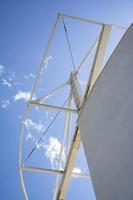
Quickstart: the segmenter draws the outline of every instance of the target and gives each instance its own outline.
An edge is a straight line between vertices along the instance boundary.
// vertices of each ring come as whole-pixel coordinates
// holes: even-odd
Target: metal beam
[[[70,180],[74,165],[78,149],[79,149],[80,143],[81,141],[78,129],[78,126],[75,131],[75,132],[72,142],[69,153],[66,164],[62,179],[59,190],[57,195],[56,200],[64,200],[66,193]]]
[[[21,129],[20,139],[19,144],[19,167],[22,163],[22,147],[23,143],[24,131],[24,124],[23,122]],[[28,200],[28,196],[26,190],[24,182],[22,170],[20,168],[19,170],[20,180],[22,188],[22,189],[24,196],[25,200]],[[24,122],[26,118],[27,118],[29,106],[27,105],[25,108],[23,119]]]
[[[59,13],[56,18],[56,20],[52,29],[48,42],[47,46],[41,61],[40,66],[35,79],[32,90],[30,98],[30,102],[31,101],[36,89],[40,75],[42,69],[44,64],[45,59],[46,59],[49,48],[53,37],[58,23],[60,18],[60,17]],[[23,141],[24,129],[24,125],[22,125],[20,138],[19,149],[19,166],[21,165],[22,161],[22,147]],[[22,187],[22,188],[24,195],[25,200],[28,200],[28,196],[26,190],[23,178],[22,170],[20,169],[19,171],[20,175],[20,179]],[[26,108],[26,110],[24,115],[24,119],[26,118],[28,110],[29,104]]]
[[[29,106],[34,106],[46,109],[55,110],[64,112],[77,113],[78,111],[74,109],[65,108],[57,106],[45,104],[36,102],[37,101],[31,101],[30,103],[29,101]]]
[[[71,88],[72,92],[75,102],[75,104],[78,110],[79,110],[82,103],[83,97],[82,90],[75,74],[75,72],[71,72],[70,76]]]
[[[19,171],[21,184],[23,193],[24,195],[25,200],[28,200],[28,197],[27,192],[25,186],[23,176],[21,168]]]
[[[127,28],[122,26],[110,24],[106,24],[98,21],[88,19],[77,16],[74,16],[63,13],[60,13],[60,15],[71,19],[78,20],[84,22],[93,24],[102,26],[103,25],[109,25],[114,27],[115,28],[121,29],[122,30],[126,30]]]
[[[65,170],[60,186],[56,200],[63,200],[65,197],[66,192],[69,184],[76,157],[78,151],[79,145],[80,147],[81,140],[78,127],[76,127],[76,131],[75,131],[73,140],[71,146],[65,169]],[[108,39],[111,30],[111,26],[107,25],[103,25],[98,44],[92,68],[93,68],[89,84],[87,84],[87,87],[84,98],[85,99],[88,92],[92,88],[89,86],[92,86],[96,80],[100,72],[101,67],[103,62],[104,57]],[[83,96],[80,93],[80,89],[79,91],[80,86],[78,83],[77,79],[75,79],[75,74],[73,73],[72,72],[70,77],[72,90],[77,108],[79,111],[80,114],[80,106],[82,105],[83,99],[82,101]]]
[[[69,127],[70,129],[69,125],[70,127],[69,119],[70,121],[69,117],[70,118],[69,116],[71,116],[71,113],[66,113],[64,127],[64,129],[61,141],[61,145],[58,164],[57,168],[58,167],[57,169],[60,169],[61,165],[60,167],[61,163],[62,155],[64,147],[65,137],[67,137],[67,134],[69,134]],[[57,199],[56,198],[57,192],[58,192],[59,184],[59,175],[57,175],[56,178],[54,187],[54,191],[53,200]],[[71,92],[70,94],[70,98],[68,102],[68,106],[70,106],[70,104],[72,97]],[[67,154],[67,150],[66,148],[66,152]]]
[[[94,50],[98,42],[99,38],[99,35],[98,37],[92,45],[88,52],[86,54],[84,58],[80,64],[77,68],[77,73],[79,73],[82,68],[86,63],[90,56]]]
[[[102,65],[103,65],[104,58],[107,45],[107,44],[111,30],[112,27],[108,25],[103,25],[100,35],[100,36],[96,52],[93,63],[92,68],[90,74],[89,81],[88,81],[84,97],[84,101],[87,97],[90,90],[91,91],[92,88],[100,73]]]
[[[50,36],[48,42],[47,46],[42,59],[41,62],[33,87],[31,94],[30,101],[26,110],[26,113],[29,107],[30,106],[35,106],[39,107],[44,108],[61,111],[71,113],[76,113],[80,114],[81,111],[80,106],[82,106],[83,107],[81,103],[77,103],[78,101],[80,102],[76,96],[78,92],[77,88],[76,89],[76,91],[74,87],[74,90],[73,94],[75,98],[76,105],[78,109],[77,110],[65,108],[60,107],[52,105],[48,105],[39,103],[32,99],[33,96],[37,87],[38,81],[39,80],[41,71],[44,66],[44,62],[47,56],[48,51],[58,23],[61,15],[62,16],[67,17],[73,19],[79,20],[83,22],[91,23],[99,25],[103,27],[96,53],[91,73],[84,98],[84,102],[91,88],[95,82],[99,74],[99,70],[98,67],[100,67],[99,63],[103,63],[100,61],[103,59],[101,54],[105,51],[106,41],[108,38],[108,33],[109,35],[111,25],[106,25],[103,23],[91,20],[90,20],[75,16],[71,16],[66,14],[60,13],[57,17]],[[66,191],[68,187],[71,176],[88,177],[90,175],[73,172],[72,173],[74,164],[81,140],[80,139],[79,131],[78,127],[76,127],[74,135],[70,149],[64,172],[60,170],[52,170],[48,169],[38,168],[27,166],[22,166],[22,149],[24,130],[24,125],[22,125],[20,140],[19,151],[19,156],[20,176],[22,187],[24,194],[26,200],[28,200],[28,198],[25,187],[23,178],[23,174],[22,171],[24,170],[28,171],[41,172],[56,173],[60,175],[63,173],[63,177],[58,194],[57,199],[64,199]],[[89,51],[79,66],[79,70],[80,70],[88,58],[89,56]],[[125,30],[125,28],[116,25],[112,25],[112,27],[120,28]],[[72,84],[73,84],[77,87],[76,84],[74,82],[77,80],[74,80]],[[26,116],[28,114],[25,114],[25,118]],[[51,95],[50,93],[48,96]]]
[[[20,166],[20,169],[24,171],[40,172],[47,173],[57,174],[62,175],[63,174],[63,170],[57,170],[45,168],[34,167],[30,166]]]
[[[37,102],[43,100],[47,99],[55,94],[60,90],[62,89],[70,83],[69,81],[66,81],[64,84],[60,85],[52,90],[47,94],[36,99]]]
[[[68,156],[65,168],[61,182],[56,198],[56,200],[63,200],[65,198],[66,192],[68,188],[71,177],[73,170],[75,161],[79,147],[81,142],[81,138],[80,136],[78,127],[76,127],[75,131],[71,145]],[[71,86],[72,93],[74,97],[75,103],[78,110],[79,111],[82,102],[83,94],[82,96],[82,91],[80,87],[80,85],[76,77],[74,72],[72,72],[70,76]]]
[[[23,171],[28,171],[40,173],[45,173],[56,174],[61,175],[65,172],[62,170],[58,170],[46,168],[42,168],[30,166],[26,166],[22,165],[23,166],[19,166],[20,170]],[[72,171],[72,176],[81,178],[90,179],[90,175],[88,174],[73,172]]]
[[[44,66],[44,62],[47,56],[48,51],[51,44],[51,42],[53,38],[57,25],[59,22],[60,18],[60,14],[58,14],[56,18],[55,22],[50,35],[46,48],[44,52],[44,54],[41,61],[40,66],[35,79],[32,90],[30,98],[30,102],[31,101],[37,87],[38,82],[40,77],[41,71]]]
[[[66,134],[66,157],[67,157],[69,152],[70,142],[71,128],[72,128],[71,125],[72,125],[71,121],[71,117],[72,117],[71,113],[67,113],[66,118],[65,128]],[[72,96],[69,100],[68,105],[68,106],[71,110],[72,106]]]

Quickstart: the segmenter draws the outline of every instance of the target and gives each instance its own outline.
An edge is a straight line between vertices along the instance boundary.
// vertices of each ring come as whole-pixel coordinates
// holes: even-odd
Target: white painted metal
[[[24,130],[24,124],[23,122],[21,129],[20,137],[19,148],[19,170],[20,178],[22,189],[24,196],[25,200],[28,200],[28,198],[24,182],[23,178],[22,169],[21,171],[20,167],[22,164],[22,148],[23,144]],[[28,111],[28,108],[29,110],[28,104],[25,108],[23,120],[24,122],[27,117]]]
[[[70,144],[70,140],[71,128],[71,120],[72,114],[71,113],[67,113],[66,118],[65,130],[66,132],[66,158],[68,156]],[[71,97],[68,103],[68,108],[70,108],[71,110],[72,106],[72,97]]]
[[[23,193],[24,195],[25,200],[28,200],[28,198],[25,186],[23,177],[22,170],[19,168],[20,179]]]
[[[55,94],[60,90],[62,89],[69,84],[71,83],[68,81],[65,82],[65,83],[57,87],[52,90],[47,94],[44,96],[42,96],[36,99],[36,102],[40,102],[41,101],[49,98]]]
[[[57,17],[54,25],[43,57],[36,77],[35,80],[31,94],[30,100],[26,108],[23,121],[24,120],[26,119],[28,111],[31,106],[33,106],[66,112],[67,116],[69,116],[67,119],[67,123],[68,127],[64,129],[69,129],[70,125],[70,119],[71,113],[75,113],[80,114],[82,108],[90,90],[90,84],[93,79],[93,85],[99,74],[99,67],[101,66],[103,58],[105,51],[106,44],[110,30],[111,26],[110,25],[106,25],[103,23],[90,20],[79,17],[67,15],[68,14],[64,14],[60,13]],[[95,47],[97,43],[97,39],[96,41],[87,53],[84,58],[80,65],[78,67],[76,72],[71,74],[69,81],[71,81],[71,85],[72,91],[75,101],[77,108],[77,110],[71,108],[71,105],[69,108],[65,108],[52,105],[48,105],[37,102],[43,98],[48,98],[56,92],[67,84],[69,84],[69,82],[62,85],[49,92],[48,95],[47,95],[36,100],[33,99],[33,95],[35,94],[35,90],[37,89],[37,85],[40,77],[40,73],[42,69],[44,66],[44,62],[47,56],[48,51],[57,25],[61,16],[67,17],[71,19],[74,19],[79,20],[83,22],[92,23],[96,25],[99,25],[103,27],[101,32],[96,54],[95,59],[93,64],[93,68],[89,82],[87,86],[86,93],[84,100],[81,93],[80,86],[76,77],[76,76],[88,59],[91,53]],[[30,166],[24,166],[22,163],[22,150],[23,142],[24,128],[24,124],[23,122],[22,126],[20,138],[19,153],[19,165],[20,177],[22,188],[24,194],[25,200],[28,200],[28,198],[25,187],[23,177],[23,171],[43,172],[54,173],[61,175],[62,174],[63,176],[56,200],[57,199],[64,199],[69,183],[71,176],[75,176],[83,178],[89,178],[91,177],[87,174],[75,173],[73,170],[74,163],[78,150],[81,140],[78,126],[76,127],[68,156],[65,168],[65,171],[59,170],[46,169]],[[117,25],[112,25],[112,26],[117,28],[124,29],[123,27],[115,26]],[[67,143],[69,143],[69,139],[67,139]]]
[[[77,113],[78,111],[74,109],[71,109],[57,106],[45,104],[36,102],[37,101],[31,101],[30,103],[29,101],[29,106],[33,106],[42,108],[46,108],[50,110],[55,110],[65,112]]]
[[[91,23],[97,25],[101,25],[99,26],[105,25],[105,24],[106,23],[103,23],[101,22],[88,19],[77,16],[72,16],[64,13],[60,13],[60,15],[71,19],[78,20],[84,22]],[[116,25],[110,24],[106,24],[106,25],[108,25],[118,29],[125,30],[128,28]]]
[[[107,25],[103,25],[102,28],[98,44],[96,52],[93,63],[89,79],[86,89],[84,97],[84,99],[86,99],[88,94],[95,82],[99,75],[103,64],[105,52],[106,50],[107,44],[111,30],[111,26]]]
[[[30,166],[26,166],[22,165],[24,166],[20,166],[20,169],[24,171],[29,171],[36,172],[47,173],[58,174],[62,175],[63,173],[63,171],[61,170],[57,170],[46,168],[42,168]]]
[[[76,157],[81,141],[80,135],[77,127],[75,131],[74,136],[72,141],[70,150],[68,156],[65,168],[65,172],[64,172],[58,193],[56,197],[57,200],[61,200],[65,198],[66,193],[70,180],[74,166],[75,161]],[[74,72],[72,72],[70,76],[71,87],[72,95],[73,95],[75,100],[75,104],[78,110],[79,110],[81,105],[83,96],[81,88],[76,76]]]
[[[92,53],[96,47],[97,43],[98,43],[99,37],[98,37],[93,44],[89,50],[80,64],[77,68],[76,72],[79,73],[86,63]]]
[[[66,165],[66,169],[63,177],[62,180],[59,191],[57,196],[57,200],[61,200],[65,198],[66,191],[70,181],[71,175],[74,165],[75,160],[81,140],[78,128],[77,126],[75,131],[74,138],[71,145],[71,148]],[[90,84],[92,85],[98,76],[100,72],[100,68],[102,64],[104,57],[105,51],[107,44],[108,39],[110,31],[111,31],[111,27],[107,25],[103,25],[102,31],[101,32],[97,49],[96,54],[94,60],[93,66],[93,70],[92,77],[87,87],[84,99],[86,98],[86,95],[90,89]],[[83,97],[80,86],[78,82],[74,73],[71,73],[70,79],[71,83],[72,91],[75,101],[77,108],[79,110],[81,106],[83,101]]]
[[[71,114],[70,113],[66,113],[66,117],[64,125],[64,131],[62,136],[61,145],[59,158],[58,165],[57,169],[60,169],[61,165],[60,167],[62,157],[63,149],[65,145],[64,144],[65,142],[65,138],[67,134],[69,131],[69,127],[70,123],[69,125],[68,120],[69,118],[67,117]],[[56,198],[56,196],[58,191],[59,183],[59,177],[57,174],[55,182],[54,191],[53,200],[57,199]],[[69,100],[70,102],[71,96],[72,95],[70,92],[70,99]],[[69,102],[68,103],[69,106]]]
[[[100,200],[110,200],[114,199],[121,200],[133,200],[133,178],[132,174],[133,170],[133,158],[132,160],[133,152],[133,23],[123,37],[111,56],[97,80],[92,89],[87,99],[86,104],[83,110],[79,119],[79,123],[80,131],[85,152],[89,166],[93,184],[97,199]]]
[[[31,93],[30,100],[31,101],[37,86],[39,79],[41,71],[44,65],[44,62],[47,56],[48,50],[50,46],[54,33],[56,29],[56,27],[59,21],[60,17],[60,15],[58,14],[54,25],[49,39],[48,42],[46,49],[44,53],[44,55],[41,62],[37,75],[35,79],[35,81],[33,85],[33,88]],[[24,124],[22,124],[21,132],[20,137],[19,152],[19,166],[21,166],[22,160],[22,148],[23,142],[24,128]],[[21,168],[19,168],[20,175],[20,179],[22,187],[22,188],[24,195],[25,200],[28,200],[28,198],[26,190],[24,183],[23,176]],[[24,119],[26,119],[28,111],[28,106],[29,108],[28,104],[25,110],[24,117]]]
[[[45,173],[56,174],[61,175],[65,172],[62,170],[58,170],[46,168],[42,168],[30,166],[21,166],[19,167],[21,171],[28,171],[40,173]],[[81,178],[90,179],[90,175],[88,174],[73,172],[72,171],[72,176]]]
[[[77,79],[76,74],[75,76],[75,72],[71,72],[70,79],[71,86],[72,94],[74,98],[76,107],[77,107],[77,110],[79,110],[81,106],[83,98],[82,90],[78,80]]]
[[[43,56],[41,61],[39,69],[36,76],[35,81],[33,85],[32,92],[31,91],[30,101],[31,101],[37,87],[37,86],[40,76],[42,70],[45,66],[44,67],[45,59],[46,59],[49,48],[54,35],[58,22],[59,24],[60,14],[58,14],[56,18],[56,20],[52,30],[49,38],[48,43]]]
[[[64,172],[60,186],[56,199],[59,200],[63,200],[65,197],[66,193],[70,180],[74,165],[76,156],[77,154],[78,148],[79,150],[80,142],[81,142],[80,135],[78,129],[78,127],[75,131],[71,146],[67,160],[65,168],[65,172]]]

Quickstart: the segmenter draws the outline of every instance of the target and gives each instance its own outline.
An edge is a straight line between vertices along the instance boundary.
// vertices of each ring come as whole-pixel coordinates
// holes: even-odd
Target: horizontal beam
[[[34,101],[30,101],[32,102],[29,102],[29,106],[34,106],[42,108],[46,109],[45,108],[47,109],[60,111],[64,112],[77,113],[78,111],[74,109],[65,108],[57,106],[51,105],[40,103]]]
[[[128,28],[121,26],[112,24],[108,24],[101,22],[97,21],[84,18],[78,16],[74,16],[63,13],[59,13],[59,15],[69,18],[82,21],[83,22],[91,23],[94,24],[102,26],[103,25],[110,25],[115,28],[122,29],[120,30],[125,30]]]
[[[64,172],[63,170],[59,170],[44,168],[35,167],[29,166],[20,166],[20,170],[25,171],[37,172],[42,173],[49,173],[62,175]],[[90,179],[90,175],[88,174],[74,172],[73,171],[72,176],[81,178]]]
[[[74,16],[63,13],[59,13],[60,15],[65,17],[77,20],[81,20],[80,21],[94,24],[102,26],[104,24],[102,23],[101,22],[88,19],[77,16]]]
[[[20,166],[20,169],[24,171],[40,172],[47,173],[57,174],[62,175],[63,174],[63,170],[57,170],[45,168],[41,168],[29,166]]]

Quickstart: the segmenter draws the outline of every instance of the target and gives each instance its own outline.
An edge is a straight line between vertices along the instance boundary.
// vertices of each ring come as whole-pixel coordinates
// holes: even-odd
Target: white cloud
[[[54,137],[50,137],[48,141],[48,144],[45,144],[41,145],[40,143],[40,147],[43,147],[45,151],[45,155],[50,162],[52,166],[53,169],[57,169],[58,167],[60,168],[60,169],[60,170],[64,169],[66,161],[66,154],[65,149],[63,146],[62,155],[60,161],[60,167],[59,166],[59,163],[58,165],[60,154],[61,144],[58,139]],[[79,167],[75,167],[73,170],[73,172],[78,173],[82,173],[81,169]],[[76,178],[76,175],[75,176]]]
[[[31,119],[27,119],[24,121],[23,122],[27,129],[37,130],[35,131],[40,132],[41,132],[45,131],[45,127],[42,123],[38,122],[40,123],[33,122]]]
[[[44,62],[45,64],[45,69],[49,68],[48,67],[49,62],[52,58],[52,56],[48,56],[48,58],[47,56]]]
[[[26,137],[26,141],[30,140],[28,139],[33,139],[33,137],[31,133],[28,133]]]
[[[49,63],[49,62],[52,58],[52,56],[47,56],[45,60],[44,59],[44,64],[41,69],[41,75],[42,75],[45,68],[47,71]],[[41,77],[39,81],[42,82],[42,81]]]
[[[47,123],[49,119],[52,120],[51,115],[50,117],[51,112],[49,111],[47,111],[45,112],[46,116],[46,121]]]
[[[14,80],[10,77],[8,77],[9,82],[10,81],[12,81]]]
[[[82,173],[81,169],[77,167],[73,169],[73,172],[76,173]]]
[[[49,160],[51,164],[53,169],[58,169],[63,170],[65,166],[66,160],[66,154],[64,146],[62,150],[62,155],[60,161],[60,167],[59,165],[59,161],[61,146],[61,144],[57,138],[53,137],[49,137],[48,142],[39,143],[37,146],[37,149],[43,148],[44,150],[44,154],[48,160]],[[82,173],[81,169],[79,167],[75,167],[73,170],[73,172],[78,173]],[[31,139],[35,142],[35,138],[30,134],[28,134],[26,140]],[[75,177],[77,177],[76,174]]]
[[[16,74],[14,71],[9,73],[11,74],[9,75],[13,78],[16,78]]]
[[[73,173],[77,173],[81,174],[82,172],[80,168],[79,167],[75,167],[73,170]],[[75,175],[73,176],[76,178],[79,176]]]
[[[2,100],[1,102],[1,106],[3,109],[7,109],[8,105],[9,107],[10,101],[8,100]]]
[[[12,87],[12,85],[8,80],[4,79],[2,79],[2,84],[3,86]]]
[[[30,98],[30,92],[25,92],[19,91],[14,97],[15,102],[16,101],[22,99],[26,101],[28,101]]]
[[[34,78],[35,78],[35,75],[32,73],[28,73],[30,74],[23,74],[25,79]]]
[[[58,167],[59,158],[60,154],[61,144],[58,139],[54,137],[50,137],[48,141],[48,144],[45,144],[40,147],[43,147],[45,151],[45,155],[50,162],[52,166],[53,169],[57,169]],[[65,149],[63,148],[60,165],[60,169],[63,169],[65,165],[66,158],[65,153]]]
[[[4,68],[5,70],[4,66],[0,65],[0,76],[3,72],[4,74]]]
[[[29,77],[34,78],[35,78],[35,76],[32,72],[31,74],[30,72]]]

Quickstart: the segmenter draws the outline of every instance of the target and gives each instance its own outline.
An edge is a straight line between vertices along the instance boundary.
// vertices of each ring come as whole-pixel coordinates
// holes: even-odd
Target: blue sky
[[[28,115],[27,121],[22,122],[22,117],[27,100],[29,97],[33,82],[36,73],[53,24],[56,16],[58,12],[62,12],[108,23],[121,25],[128,27],[133,20],[133,0],[114,1],[96,0],[91,1],[83,0],[57,0],[53,1],[43,0],[33,1],[0,0],[0,23],[1,27],[0,42],[0,88],[1,92],[0,99],[1,128],[0,153],[0,189],[1,199],[6,200],[10,199],[17,200],[23,200],[24,199],[20,183],[18,165],[18,149],[21,124],[26,123],[24,143],[24,159],[34,145],[35,141],[46,128],[48,124],[53,118],[56,112],[47,110],[43,111],[39,109],[31,109]],[[37,97],[47,93],[51,89],[67,80],[72,67],[65,36],[62,24],[60,22],[51,47],[48,53],[47,59],[48,63],[46,71],[42,76],[38,86],[38,89],[34,96]],[[60,146],[61,134],[63,130],[63,124],[64,114],[60,114],[59,117],[48,132],[41,145],[26,163],[42,167],[54,167]],[[99,32],[99,28],[65,19],[67,25],[76,66],[79,64],[84,55]],[[52,199],[52,194],[55,176],[47,174],[29,173],[27,171],[24,175],[27,191],[31,200],[42,199]],[[91,181],[77,178],[72,178],[66,200],[74,199],[78,200],[83,199],[95,200],[95,196],[92,188]],[[83,150],[81,147],[75,166],[84,172],[88,171]],[[108,52],[107,51],[106,60],[122,35],[120,32],[115,30],[112,35]],[[53,103],[57,105],[62,105],[66,97],[65,94],[68,93],[69,88],[66,88],[65,92],[51,98],[45,103]],[[89,73],[91,62],[86,64],[85,69],[78,78],[86,82]],[[51,156],[49,148],[56,146],[56,155]]]

